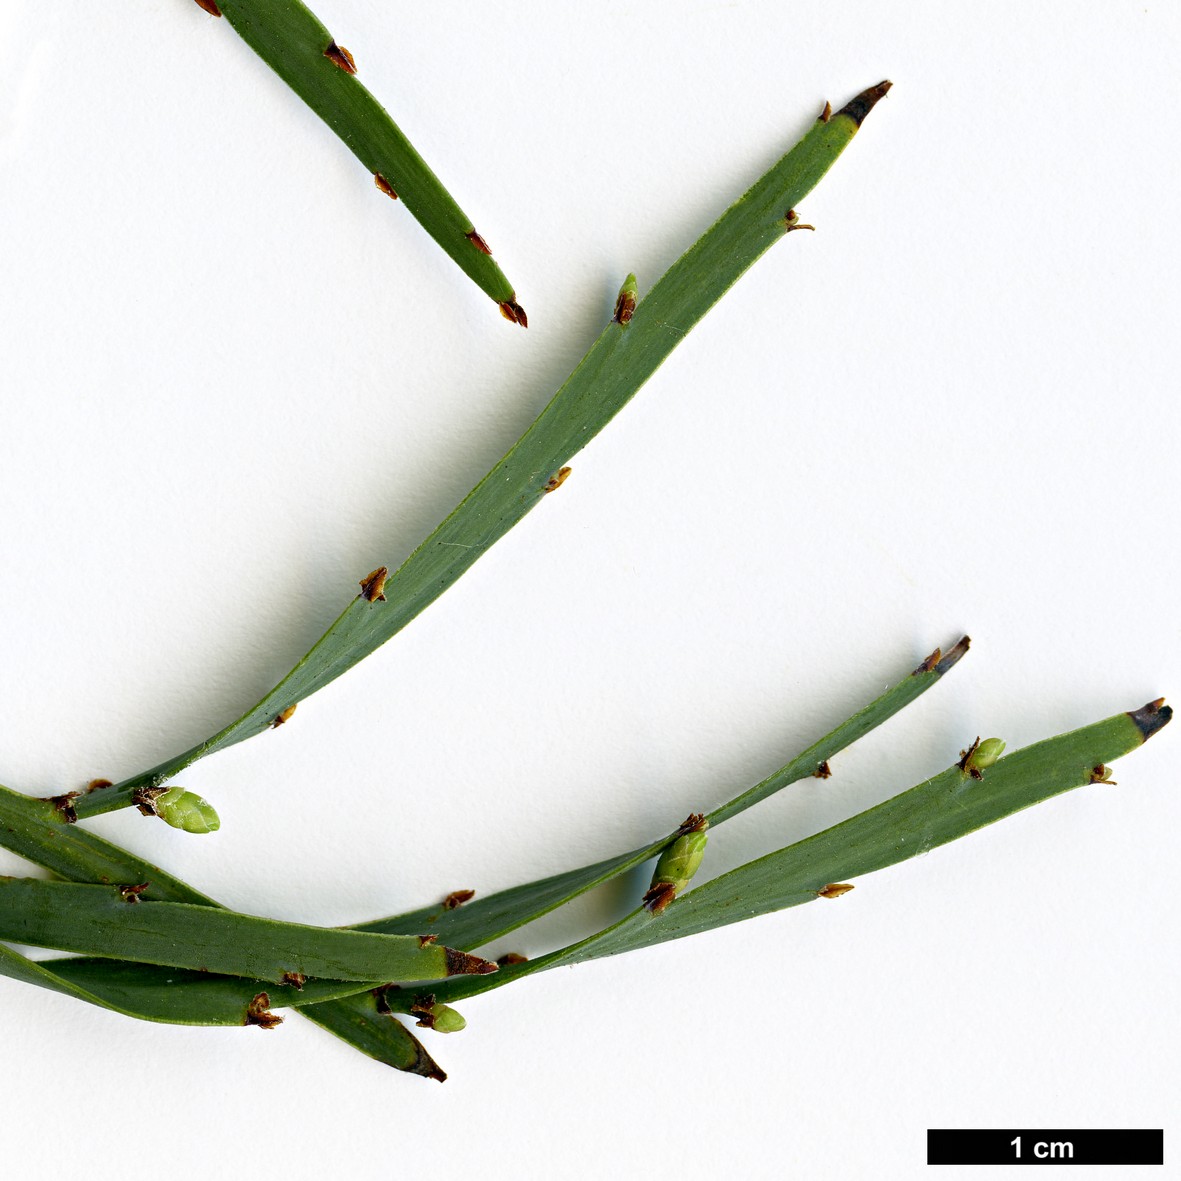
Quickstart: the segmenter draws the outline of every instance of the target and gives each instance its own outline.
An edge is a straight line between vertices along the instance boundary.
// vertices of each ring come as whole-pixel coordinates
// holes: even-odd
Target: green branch
[[[391,575],[383,568],[362,579],[362,592],[283,681],[246,714],[200,744],[122,783],[90,792],[73,802],[78,819],[130,805],[139,789],[157,787],[200,758],[265,731],[303,699],[318,691],[386,642],[443,593],[495,543],[565,480],[567,464],[626,404],[692,328],[760,255],[799,225],[795,207],[822,178],[854,136],[863,118],[890,86],[884,83],[865,91],[834,116],[827,113],[669,269],[646,297],[635,303],[634,284],[626,284],[617,308],[618,313],[531,427],[442,524]]]

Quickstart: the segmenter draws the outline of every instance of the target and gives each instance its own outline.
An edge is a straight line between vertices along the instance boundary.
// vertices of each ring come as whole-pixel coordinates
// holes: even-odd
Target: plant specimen
[[[36,799],[0,788],[0,842],[60,880],[0,879],[0,939],[76,953],[75,957],[34,962],[0,943],[0,972],[141,1019],[184,1024],[276,1027],[278,1009],[294,1008],[364,1052],[401,1070],[441,1079],[442,1071],[398,1014],[438,1032],[457,1032],[465,1022],[453,1005],[546,969],[637,949],[807,902],[838,900],[866,873],[908,859],[1071,788],[1111,780],[1108,763],[1134,750],[1168,722],[1172,711],[1159,701],[1008,754],[996,737],[971,743],[945,771],[839,824],[693,887],[717,826],[792,785],[829,776],[831,758],[932,688],[968,652],[968,638],[932,655],[844,723],[748,791],[618,856],[479,898],[464,890],[416,911],[336,930],[284,923],[229,911],[174,876],[92,833],[84,822],[96,815],[132,805],[190,833],[211,832],[219,822],[211,805],[173,780],[199,759],[289,721],[297,705],[390,639],[472,566],[487,549],[564,484],[571,460],[627,403],[693,326],[765,249],[804,226],[796,209],[845,149],[890,84],[881,82],[834,113],[828,106],[796,147],[764,174],[645,294],[629,274],[601,335],[529,429],[437,529],[397,568],[380,567],[358,579],[359,592],[309,653],[256,705],[199,744],[119,783],[93,781],[87,790]],[[241,0],[218,9],[302,97],[335,127],[376,175],[379,188],[402,197],[451,256],[520,324],[525,316],[472,228],[373,100],[355,84],[352,58],[299,3]],[[599,885],[655,859],[651,885],[617,922],[533,960],[510,955],[492,964],[478,950]]]

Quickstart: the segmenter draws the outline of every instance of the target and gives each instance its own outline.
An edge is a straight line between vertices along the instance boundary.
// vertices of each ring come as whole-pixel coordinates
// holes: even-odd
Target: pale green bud
[[[983,740],[978,746],[971,761],[973,765],[979,769],[985,769],[997,762],[1005,750],[1006,744],[1003,740],[994,737]]]
[[[157,815],[169,825],[191,833],[202,834],[216,831],[220,826],[220,820],[214,808],[203,798],[176,785],[152,800],[152,806]]]
[[[700,815],[690,817],[682,827],[682,832],[661,854],[656,865],[650,887],[643,900],[645,906],[654,914],[660,914],[684,887],[688,885],[702,863],[707,840],[707,822]]]
[[[436,1003],[432,1008],[431,1013],[433,1020],[433,1028],[439,1033],[450,1033],[462,1031],[466,1026],[466,1022],[463,1016],[455,1009],[442,1003]]]

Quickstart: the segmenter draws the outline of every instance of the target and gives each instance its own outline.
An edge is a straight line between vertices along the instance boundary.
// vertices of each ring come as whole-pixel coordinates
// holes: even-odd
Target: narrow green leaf
[[[848,881],[927,852],[1056,795],[1099,780],[1106,764],[1137,748],[1170,719],[1172,710],[1160,702],[1027,747],[996,761],[978,780],[956,765],[913,788],[824,831],[704,883],[675,900],[660,916],[639,907],[614,925],[572,945],[517,965],[507,965],[489,981],[452,981],[432,989],[439,1002],[450,1003],[543,970],[638,949],[816,900],[829,885]],[[391,1006],[398,1008],[397,994],[391,994]]]
[[[517,307],[512,286],[483,244],[471,221],[378,101],[369,93],[350,69],[352,55],[337,46],[330,32],[300,0],[217,0],[220,12],[244,40],[337,135],[374,178],[384,200],[395,195],[438,244],[495,303]]]
[[[889,87],[884,82],[854,99],[843,111],[816,122],[802,140],[726,211],[635,306],[628,322],[613,320],[531,427],[450,516],[387,578],[383,569],[364,579],[362,592],[286,678],[249,712],[201,744],[117,785],[91,792],[74,802],[79,819],[129,805],[136,788],[161,784],[197,759],[263,732],[287,708],[321,689],[392,637],[454,582],[550,492],[560,486],[566,461],[584,447],[624,406],[707,311],[760,255],[797,226],[793,207],[818,183],[853,137],[866,113]]]
[[[425,981],[470,971],[495,971],[495,965],[408,935],[389,935],[314,927],[259,918],[203,905],[128,900],[121,888],[17,878],[0,878],[0,939],[102,957],[203,970],[280,983],[292,975],[356,981]]]

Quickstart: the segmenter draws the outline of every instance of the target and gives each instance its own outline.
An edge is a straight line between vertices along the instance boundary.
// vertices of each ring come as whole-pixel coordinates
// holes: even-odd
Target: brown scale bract
[[[270,1000],[268,993],[264,991],[257,994],[253,997],[248,1006],[243,1024],[247,1026],[255,1026],[265,1029],[272,1029],[283,1022],[283,1018],[269,1010]]]
[[[345,48],[332,41],[324,52],[324,56],[351,76],[357,73],[355,61],[352,54]]]
[[[854,885],[847,883],[829,883],[821,889],[816,892],[818,897],[829,899],[835,899],[845,894],[854,889]]]
[[[476,891],[473,889],[462,889],[453,892],[446,897],[443,902],[444,909],[449,910],[455,909],[471,900],[475,895]]]
[[[478,232],[474,228],[465,235],[477,250],[486,255],[491,256],[492,252],[486,242]]]
[[[498,305],[502,315],[511,322],[518,324],[523,327],[528,328],[528,321],[524,308],[513,299],[502,302]]]
[[[382,192],[394,200],[398,199],[397,193],[381,173],[374,173],[375,186]]]
[[[288,721],[296,711],[297,705],[291,705],[279,713],[274,719],[271,725],[273,729],[280,727]]]
[[[388,567],[382,566],[374,570],[358,583],[362,589],[362,595],[368,602],[385,601],[384,588],[389,575]]]
[[[543,492],[550,493],[557,490],[564,483],[571,473],[572,469],[568,466],[562,466],[556,474],[549,479],[543,488]]]

